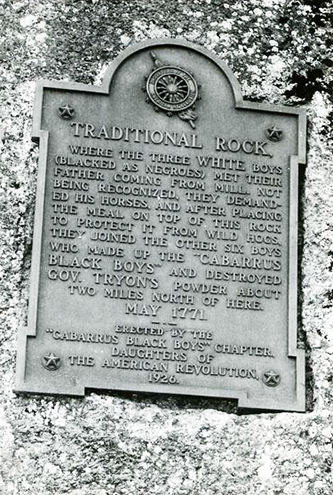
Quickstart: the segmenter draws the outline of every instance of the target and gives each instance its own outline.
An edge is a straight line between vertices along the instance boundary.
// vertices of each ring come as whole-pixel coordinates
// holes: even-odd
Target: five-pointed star
[[[280,382],[280,375],[274,371],[272,370],[270,370],[264,373],[264,380],[266,385],[271,386],[277,386]]]
[[[48,369],[55,370],[59,368],[60,366],[60,358],[56,356],[53,352],[50,352],[48,356],[44,356],[43,359],[44,366]]]
[[[283,131],[277,127],[275,125],[267,129],[267,136],[270,140],[274,141],[278,141],[281,140]]]
[[[65,104],[58,108],[60,117],[61,117],[64,119],[70,119],[74,116],[74,112],[75,112],[74,108],[69,105],[70,104]]]

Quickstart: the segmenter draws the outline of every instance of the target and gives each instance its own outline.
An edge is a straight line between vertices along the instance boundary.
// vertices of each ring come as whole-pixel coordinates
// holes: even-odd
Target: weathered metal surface
[[[296,308],[298,165],[305,162],[305,114],[299,109],[244,102],[234,76],[222,62],[202,48],[179,40],[151,40],[129,49],[112,64],[100,87],[46,81],[38,86],[34,122],[34,138],[40,141],[40,152],[29,319],[28,328],[20,332],[16,390],[20,392],[84,395],[86,389],[123,390],[236,398],[241,408],[304,411],[304,352],[296,348]]]

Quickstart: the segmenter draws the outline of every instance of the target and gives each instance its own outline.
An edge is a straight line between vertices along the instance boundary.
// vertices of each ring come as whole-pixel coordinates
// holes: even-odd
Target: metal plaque
[[[45,81],[37,87],[33,137],[40,142],[40,153],[28,328],[22,330],[19,337],[16,391],[84,396],[86,389],[138,391],[155,393],[182,394],[237,399],[240,409],[303,411],[305,407],[304,351],[296,348],[298,165],[305,162],[305,114],[302,109],[243,102],[238,82],[223,62],[203,48],[178,39],[148,40],[125,51],[109,68],[101,86]]]

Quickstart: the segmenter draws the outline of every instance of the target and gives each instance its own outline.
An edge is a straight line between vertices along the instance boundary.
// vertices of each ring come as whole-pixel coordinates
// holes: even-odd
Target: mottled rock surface
[[[0,0],[0,187],[1,229],[0,436],[0,493],[8,495],[148,495],[234,495],[329,495],[333,492],[332,465],[333,417],[333,277],[332,42],[332,8],[330,0],[136,0],[43,0],[27,1]],[[308,163],[302,181],[300,239],[300,340],[307,353],[307,412],[303,414],[288,413],[239,415],[234,403],[201,399],[152,397],[122,394],[88,395],[84,400],[16,395],[12,392],[15,367],[16,338],[19,327],[26,324],[38,149],[30,140],[35,81],[41,78],[99,84],[107,65],[125,48],[141,40],[166,36],[186,39],[205,46],[226,62],[240,81],[244,96],[250,100],[306,107],[309,116]]]

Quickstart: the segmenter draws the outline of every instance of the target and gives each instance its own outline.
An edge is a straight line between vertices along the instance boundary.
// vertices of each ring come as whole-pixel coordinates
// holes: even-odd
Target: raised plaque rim
[[[127,59],[138,52],[149,48],[163,46],[181,47],[198,52],[215,63],[227,78],[232,89],[236,109],[293,115],[298,117],[298,154],[290,156],[290,186],[289,205],[290,209],[289,226],[288,310],[288,352],[287,356],[296,360],[296,401],[291,403],[272,403],[265,399],[251,398],[247,392],[219,389],[201,390],[197,389],[189,392],[187,387],[178,386],[177,391],[167,385],[162,393],[181,395],[216,397],[228,399],[238,399],[238,408],[277,411],[305,411],[305,350],[297,348],[297,239],[298,217],[298,186],[299,166],[306,163],[306,109],[244,101],[238,81],[229,67],[215,55],[203,47],[179,38],[161,38],[143,41],[125,49],[110,65],[106,71],[101,86],[70,82],[43,80],[36,83],[36,91],[32,132],[32,139],[40,143],[39,150],[38,172],[31,272],[30,293],[28,327],[20,329],[18,338],[17,367],[15,392],[20,393],[28,392],[32,393],[61,394],[84,396],[86,387],[82,386],[71,386],[67,393],[66,386],[61,386],[61,391],[45,392],[43,386],[37,385],[26,387],[24,379],[26,362],[26,338],[36,336],[37,304],[39,289],[39,279],[44,203],[44,195],[49,131],[41,130],[41,119],[44,89],[53,89],[105,95],[109,93],[111,82],[116,71]],[[135,384],[128,384],[115,390],[151,392],[157,394],[156,390],[151,390],[149,385]],[[98,390],[113,390],[110,386]]]

